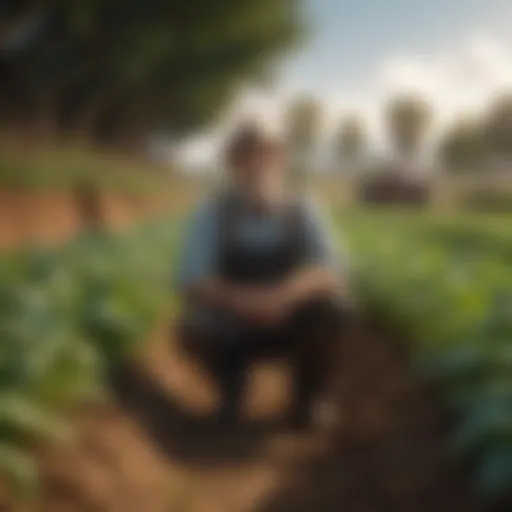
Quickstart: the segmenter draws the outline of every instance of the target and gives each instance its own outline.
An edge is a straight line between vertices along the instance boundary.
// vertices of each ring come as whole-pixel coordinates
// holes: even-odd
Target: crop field
[[[427,3],[401,0],[369,3],[308,0],[59,0],[0,0],[0,512],[512,512],[512,55],[506,24],[512,13],[505,0]],[[295,208],[272,212],[236,204],[220,217],[247,216],[247,222],[208,231],[208,207],[187,230],[188,215],[195,204],[221,196],[231,187],[259,204],[274,196],[316,196],[332,222],[332,235],[314,214],[296,222]],[[259,274],[250,293],[191,293],[180,285],[206,266],[231,267],[231,229],[254,244],[233,262],[233,274]],[[306,253],[327,253],[332,242],[338,269],[299,269],[269,292],[261,278],[295,262],[316,265]],[[283,253],[283,263],[258,246],[271,240]],[[261,250],[255,268],[247,252]],[[324,278],[340,289],[324,290]]]
[[[400,463],[394,454],[384,457],[406,472],[416,471],[421,459],[437,449],[463,471],[460,477],[441,475],[406,501],[387,497],[397,510],[477,510],[471,505],[473,497],[483,510],[506,499],[512,487],[512,275],[510,271],[512,246],[507,217],[460,215],[442,216],[401,210],[385,211],[353,210],[334,212],[336,224],[348,242],[352,256],[355,289],[364,316],[379,318],[379,329],[364,326],[355,346],[352,359],[348,356],[347,382],[352,379],[353,391],[344,391],[361,411],[351,414],[352,428],[337,437],[352,446],[372,424],[377,431],[367,442],[388,443],[390,434],[378,421],[353,419],[364,415],[361,408],[381,405],[379,376],[390,381],[400,375],[405,382],[402,391],[390,391],[390,401],[401,401],[404,439],[415,429],[414,450],[422,450],[418,461]],[[60,248],[49,249],[29,248],[3,255],[0,267],[0,292],[2,339],[0,358],[0,470],[11,494],[35,504],[45,491],[44,472],[37,455],[39,446],[71,445],[77,432],[69,418],[85,404],[113,402],[109,378],[129,360],[145,359],[154,349],[149,340],[156,324],[173,310],[172,269],[182,223],[181,216],[174,213],[157,221],[146,222],[116,234],[103,235],[82,233]],[[451,419],[437,448],[431,449],[433,434],[424,434],[425,426],[407,426],[414,407],[428,399],[413,397],[407,398],[416,385],[433,384],[439,395],[439,408],[433,415]],[[135,400],[133,388],[125,387],[121,398],[145,418],[151,413],[170,431],[169,418],[163,420],[161,404],[149,412],[149,398]],[[333,510],[340,504],[358,512],[366,506],[341,487],[336,499],[318,510]],[[368,398],[357,398],[356,381],[366,374],[375,388]],[[404,340],[409,358],[399,364],[391,354],[397,339]],[[375,462],[357,451],[353,454],[364,475]],[[344,470],[328,466],[330,477],[315,485],[325,488],[338,472],[342,479]],[[198,484],[198,492],[206,502],[213,499],[206,484]],[[357,484],[371,497],[373,486],[361,477]],[[440,501],[428,508],[425,495],[438,492]],[[180,371],[176,365],[161,368],[165,379]],[[175,510],[165,499],[151,510]],[[405,497],[407,491],[397,490],[398,475],[388,488]],[[351,460],[344,447],[336,464]],[[385,410],[399,422],[396,404]],[[382,362],[372,369],[370,361],[382,352]],[[308,499],[299,497],[306,484],[293,495],[305,505]],[[258,487],[249,476],[239,484]],[[158,352],[153,365],[162,365],[163,356]],[[440,485],[450,485],[450,492],[436,491]],[[241,503],[221,510],[243,510]],[[231,488],[234,480],[224,476],[226,488]],[[34,510],[53,510],[52,505],[42,505]],[[318,477],[311,473],[306,480],[311,484]],[[276,510],[271,504],[254,510]],[[335,486],[331,483],[323,493],[329,495]],[[445,472],[446,461],[437,463]],[[289,506],[280,510],[303,510]],[[435,477],[418,475],[417,480]]]
[[[507,219],[473,219],[465,217],[415,219],[401,214],[381,215],[364,214],[340,220],[348,232],[356,257],[358,289],[368,306],[386,319],[395,330],[406,334],[413,344],[414,362],[420,373],[440,386],[443,399],[455,417],[456,425],[452,446],[459,456],[472,461],[476,468],[476,486],[488,496],[509,492],[512,487],[512,316],[512,276],[511,272],[512,240]]]
[[[0,364],[0,469],[15,488],[30,493],[37,488],[37,470],[27,454],[35,441],[64,441],[72,434],[63,419],[70,408],[86,400],[101,399],[105,390],[101,386],[111,368],[140,347],[160,315],[168,309],[171,299],[169,292],[174,239],[172,222],[143,225],[127,233],[116,235],[82,235],[58,250],[29,249],[2,258],[0,279],[2,340]]]

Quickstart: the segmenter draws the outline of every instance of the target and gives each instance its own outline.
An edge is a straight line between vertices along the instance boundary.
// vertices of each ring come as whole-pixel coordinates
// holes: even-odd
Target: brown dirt
[[[478,507],[461,472],[447,454],[439,413],[428,394],[410,373],[406,357],[376,329],[365,326],[356,328],[348,338],[338,393],[344,423],[331,437],[312,434],[294,435],[279,428],[278,414],[287,400],[285,373],[271,365],[253,373],[254,381],[246,409],[253,420],[235,434],[229,435],[215,430],[207,419],[215,406],[216,396],[208,380],[168,342],[165,328],[156,333],[149,349],[130,369],[119,373],[114,379],[118,405],[98,410],[84,411],[77,420],[80,437],[75,448],[51,449],[41,457],[45,475],[43,499],[33,512],[218,512],[338,512],[479,512]]]
[[[66,241],[82,229],[84,224],[75,199],[69,191],[40,191],[0,189],[0,249],[14,248],[28,243],[57,245]],[[164,212],[182,211],[192,200],[193,193],[186,190],[164,190],[160,193],[148,195],[123,195],[105,191],[101,193],[100,205],[103,221],[110,230],[122,229],[146,218],[160,215]]]

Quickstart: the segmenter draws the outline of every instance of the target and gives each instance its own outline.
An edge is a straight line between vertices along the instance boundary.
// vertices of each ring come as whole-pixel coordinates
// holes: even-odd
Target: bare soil
[[[0,189],[0,249],[15,248],[25,244],[34,244],[57,245],[67,241],[84,227],[84,220],[73,194],[68,191],[53,191]],[[99,197],[99,208],[103,223],[110,229],[116,230],[125,228],[147,218],[157,217],[163,213],[181,211],[191,202],[191,192],[165,189],[161,193],[146,195],[123,195],[103,190]]]
[[[76,420],[80,437],[74,448],[48,449],[41,456],[44,490],[40,503],[28,510],[36,512],[307,512],[476,512],[480,510],[462,471],[448,455],[441,415],[433,399],[410,371],[407,358],[391,340],[374,327],[360,325],[345,340],[345,355],[340,367],[340,380],[337,394],[343,422],[331,435],[291,433],[281,427],[280,414],[288,400],[286,369],[270,365],[257,369],[251,375],[253,382],[247,402],[247,423],[234,433],[221,432],[213,427],[210,418],[217,399],[213,386],[193,363],[184,359],[173,342],[167,326],[158,329],[143,356],[113,377],[115,405],[82,411]]]

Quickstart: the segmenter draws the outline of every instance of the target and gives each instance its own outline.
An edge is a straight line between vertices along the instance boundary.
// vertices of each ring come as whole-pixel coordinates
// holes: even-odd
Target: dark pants
[[[185,349],[189,354],[205,363],[219,386],[223,399],[220,413],[232,419],[237,415],[244,392],[249,366],[258,359],[284,358],[291,362],[294,376],[292,414],[298,418],[307,415],[313,400],[329,386],[338,366],[340,355],[341,336],[344,322],[344,316],[340,304],[336,301],[328,299],[321,299],[302,304],[280,325],[273,327],[260,327],[248,324],[241,324],[236,333],[231,333],[238,339],[226,340],[226,332],[222,328],[205,330],[193,325],[181,325],[181,340]]]

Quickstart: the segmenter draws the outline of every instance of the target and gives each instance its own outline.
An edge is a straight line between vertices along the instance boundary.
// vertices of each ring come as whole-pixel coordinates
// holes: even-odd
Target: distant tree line
[[[497,97],[493,100],[484,115],[480,117],[474,117],[462,116],[456,120],[446,134],[440,148],[440,156],[447,165],[456,171],[469,171],[481,168],[484,165],[496,159],[506,161],[512,159],[512,93],[504,94]]]
[[[470,172],[482,169],[494,160],[503,160],[512,159],[512,90],[509,94],[502,94],[493,99],[484,113],[480,117],[461,114],[445,128],[438,138],[435,153],[439,162],[450,172]],[[423,148],[426,137],[435,120],[433,106],[419,95],[398,95],[390,100],[384,107],[383,114],[390,147],[394,153],[409,162],[414,162]],[[308,97],[300,97],[288,106],[287,131],[291,146],[307,151],[316,146],[324,108],[320,102]],[[332,139],[333,153],[340,167],[350,167],[364,155],[369,145],[369,134],[363,117],[354,112],[341,117]]]
[[[304,32],[303,19],[298,0],[8,0],[0,3],[0,129],[36,137],[82,138],[96,143],[129,145],[139,143],[151,130],[160,130],[179,138],[215,120],[241,85],[265,76],[279,53],[291,46]]]

